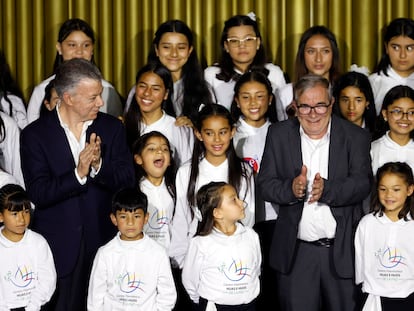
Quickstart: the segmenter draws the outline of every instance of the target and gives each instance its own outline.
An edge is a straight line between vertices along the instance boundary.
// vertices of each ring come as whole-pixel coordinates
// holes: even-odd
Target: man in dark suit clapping
[[[112,194],[120,188],[134,184],[134,173],[132,157],[126,143],[125,131],[122,123],[116,118],[98,111],[103,104],[101,96],[102,92],[101,74],[95,65],[88,61],[76,58],[61,64],[56,73],[55,86],[60,102],[54,110],[30,124],[21,133],[21,155],[22,169],[26,187],[30,198],[35,205],[33,228],[44,236],[49,242],[55,261],[58,277],[57,289],[49,310],[85,310],[86,291],[90,269],[96,250],[114,236],[115,232],[109,218]]]
[[[355,226],[361,215],[362,201],[369,193],[372,176],[370,156],[370,138],[366,131],[346,120],[340,119],[332,114],[333,99],[331,95],[329,82],[325,78],[315,75],[306,75],[294,84],[294,105],[297,117],[270,126],[267,138],[261,167],[258,177],[258,184],[263,199],[279,205],[280,209],[276,222],[270,252],[270,264],[277,272],[278,297],[281,311],[307,311],[312,310],[349,311],[354,310],[356,303],[356,288],[354,282],[354,266],[353,237]]]

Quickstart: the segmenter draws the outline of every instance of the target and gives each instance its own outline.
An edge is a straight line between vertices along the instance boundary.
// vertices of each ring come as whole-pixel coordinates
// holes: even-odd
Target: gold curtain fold
[[[195,47],[201,62],[205,66],[213,64],[220,56],[219,40],[224,21],[233,15],[252,12],[256,14],[269,60],[280,66],[293,80],[294,76],[294,61],[300,36],[307,27],[319,24],[327,26],[336,34],[340,49],[342,66],[344,71],[353,63],[373,69],[381,54],[381,30],[391,19],[398,17],[414,17],[414,2],[410,0],[88,0],[0,0],[0,47],[5,53],[12,71],[28,100],[34,86],[51,74],[56,51],[55,47],[60,25],[68,18],[77,17],[84,19],[93,27],[97,41],[95,49],[95,60],[102,72],[105,79],[111,82],[122,96],[126,97],[129,90],[134,83],[136,73],[141,66],[145,64],[154,33],[159,24],[169,19],[180,19],[186,22],[195,33]]]

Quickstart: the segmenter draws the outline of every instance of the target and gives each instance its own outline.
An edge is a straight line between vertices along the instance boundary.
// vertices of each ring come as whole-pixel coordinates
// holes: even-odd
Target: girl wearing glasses
[[[286,84],[284,74],[280,67],[267,62],[262,40],[256,19],[252,12],[247,15],[236,15],[225,21],[220,41],[221,50],[222,56],[219,62],[205,69],[204,74],[206,80],[210,85],[214,93],[217,104],[220,104],[230,110],[234,94],[234,87],[236,82],[242,74],[254,69],[262,71],[267,77],[271,83],[273,94],[279,88]]]
[[[397,18],[390,23],[385,29],[383,43],[383,54],[377,66],[375,73],[371,74],[369,78],[375,95],[375,102],[377,114],[380,114],[381,108],[385,94],[393,87],[397,85],[407,85],[414,88],[414,20],[409,18]]]
[[[295,63],[296,81],[300,80],[300,78],[307,74],[314,74],[323,76],[333,85],[340,75],[340,67],[339,50],[335,35],[326,27],[317,25],[307,29],[302,35],[299,44]],[[293,84],[291,82],[278,91],[277,104],[278,120],[286,120],[289,116],[293,116],[294,112],[293,105],[291,105],[293,98]]]
[[[376,174],[377,169],[385,163],[398,161],[408,163],[414,171],[414,143],[413,139],[414,135],[414,90],[407,86],[400,85],[392,88],[385,96],[380,115],[378,119],[378,131],[371,145],[371,156],[373,173]]]

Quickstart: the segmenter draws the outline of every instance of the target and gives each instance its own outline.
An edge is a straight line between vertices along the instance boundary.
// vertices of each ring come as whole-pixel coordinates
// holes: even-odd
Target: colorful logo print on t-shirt
[[[19,266],[13,276],[10,277],[10,281],[17,287],[22,288],[24,288],[30,285],[35,278],[35,276],[33,270],[28,266]]]
[[[405,258],[400,250],[394,247],[387,247],[384,251],[380,250],[377,255],[381,265],[385,268],[390,269],[395,268],[401,265],[406,265],[404,261],[405,261]]]
[[[166,225],[170,224],[169,223],[169,220],[167,211],[165,210],[160,210],[156,213],[153,213],[150,218],[150,220],[148,223],[149,227],[154,230],[159,230]]]
[[[246,276],[249,276],[249,272],[250,268],[246,267],[242,259],[236,259],[238,260],[233,259],[231,263],[225,269],[224,267],[223,272],[227,279],[234,282],[243,280]]]
[[[122,277],[121,275],[119,286],[120,284],[120,290],[125,293],[131,293],[137,290],[144,291],[143,288],[143,283],[139,276],[137,276],[135,272],[126,272]]]

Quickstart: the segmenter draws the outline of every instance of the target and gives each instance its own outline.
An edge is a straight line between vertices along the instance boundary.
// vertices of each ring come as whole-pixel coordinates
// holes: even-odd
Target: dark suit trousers
[[[292,271],[288,274],[277,273],[280,310],[289,311],[317,311],[321,310],[332,311],[351,311],[355,310],[358,291],[353,279],[346,279],[338,277],[334,271],[332,264],[333,252],[333,247],[329,247],[318,246],[303,242],[298,242],[297,253]]]
[[[273,235],[274,228],[276,220],[269,220],[258,222],[253,226],[253,228],[259,236],[262,254],[262,271],[260,279],[261,281],[261,290],[257,299],[256,306],[258,310],[266,310],[270,304],[272,307],[272,311],[276,311],[278,310],[275,306],[277,303],[277,299],[276,294],[277,290],[276,271],[271,268],[269,263],[270,249],[271,244]]]
[[[397,311],[395,310],[402,311],[413,311],[414,309],[414,293],[412,293],[412,294],[405,298],[387,298],[381,297],[381,301],[382,309],[384,311]]]
[[[82,237],[79,256],[75,267],[71,274],[64,277],[58,277],[57,282],[57,288],[50,302],[45,307],[45,311],[86,311],[86,306],[87,288],[90,272],[90,264],[86,258],[85,243]]]

